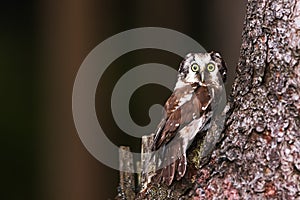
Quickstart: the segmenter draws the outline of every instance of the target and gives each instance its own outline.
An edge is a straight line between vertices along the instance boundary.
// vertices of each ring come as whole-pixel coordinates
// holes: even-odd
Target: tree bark
[[[194,199],[285,199],[300,199],[300,125],[299,121],[300,101],[300,67],[299,63],[300,33],[300,0],[250,0],[248,2],[239,63],[236,71],[237,75],[233,86],[231,107],[233,111],[226,123],[225,138],[217,148],[213,154],[208,165],[201,169],[204,173],[197,177],[196,192]]]
[[[222,139],[217,145],[207,163],[199,169],[190,162],[184,179],[175,182],[169,187],[163,185],[157,186],[151,186],[145,191],[137,195],[137,199],[252,199],[300,199],[300,72],[300,0],[249,0],[248,2],[241,47],[240,58],[236,71],[236,78],[234,83],[230,100],[231,113],[227,119]]]

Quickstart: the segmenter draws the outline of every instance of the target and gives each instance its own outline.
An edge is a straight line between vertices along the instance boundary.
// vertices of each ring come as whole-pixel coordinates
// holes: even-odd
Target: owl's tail
[[[163,148],[159,156],[157,156],[157,161],[156,159],[157,166],[156,170],[157,168],[156,174],[153,178],[152,181],[155,183],[166,183],[168,186],[171,185],[175,177],[178,181],[179,180],[185,175],[187,164],[185,149],[182,149],[183,145],[182,146],[182,141],[177,141],[182,139],[178,138],[176,139],[179,139],[175,142],[171,142],[168,144],[162,147]]]

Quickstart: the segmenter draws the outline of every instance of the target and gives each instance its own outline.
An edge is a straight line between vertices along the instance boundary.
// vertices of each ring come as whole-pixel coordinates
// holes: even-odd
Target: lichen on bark
[[[250,0],[248,3],[239,62],[236,71],[237,75],[233,86],[232,97],[232,113],[227,121],[227,127],[225,131],[225,138],[213,155],[211,160],[222,158],[223,162],[217,166],[211,162],[201,170],[212,171],[215,175],[199,185],[198,190],[203,192],[197,196],[201,199],[225,198],[234,199],[295,199],[300,198],[300,124],[299,120],[300,102],[300,72],[299,56],[300,40],[299,23],[300,1],[294,0]],[[214,171],[208,168],[214,165]]]

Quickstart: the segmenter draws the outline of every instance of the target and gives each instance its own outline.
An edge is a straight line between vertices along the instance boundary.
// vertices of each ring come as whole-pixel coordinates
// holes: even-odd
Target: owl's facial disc
[[[211,72],[215,71],[215,64],[211,59],[210,55],[208,53],[202,54],[204,53],[200,53],[198,54],[193,54],[189,60],[186,60],[185,67],[189,69],[187,70],[186,71],[186,75],[184,79],[185,82],[190,83],[200,82],[203,83],[207,81],[207,78],[209,78]]]
[[[178,82],[177,87],[187,85],[192,83],[196,83],[210,85],[217,85],[221,82],[226,80],[226,66],[224,62],[219,53],[213,52],[208,53],[191,53],[186,56],[184,60],[181,64],[179,69]]]

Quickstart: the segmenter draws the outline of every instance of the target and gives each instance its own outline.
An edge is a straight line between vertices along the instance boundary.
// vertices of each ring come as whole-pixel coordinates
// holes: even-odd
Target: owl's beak
[[[201,71],[200,74],[201,78],[201,82],[204,83],[204,71]]]

